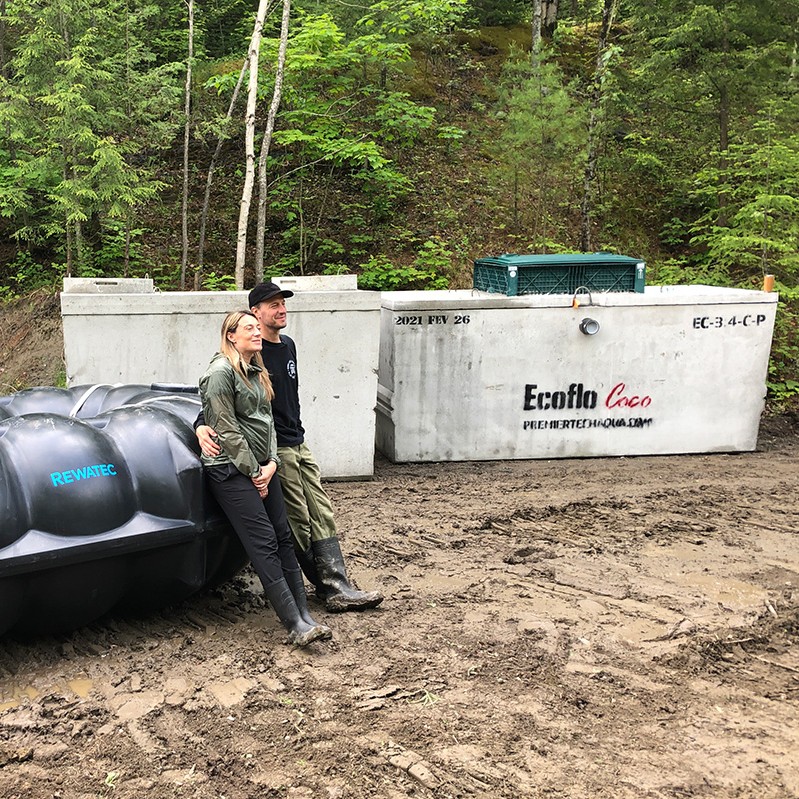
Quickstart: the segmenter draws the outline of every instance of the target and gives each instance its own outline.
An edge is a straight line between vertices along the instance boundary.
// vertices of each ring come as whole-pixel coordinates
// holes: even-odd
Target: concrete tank
[[[393,462],[550,458],[745,451],[754,449],[764,402],[768,361],[778,296],[774,293],[703,286],[649,287],[643,292],[508,297],[477,291],[388,292],[382,294],[377,433],[377,446]]]
[[[356,275],[276,278],[276,283],[296,293],[288,301],[289,323],[285,332],[297,342],[302,416],[309,443],[326,478],[360,478],[374,475],[375,406],[380,316],[379,292],[358,291]],[[247,307],[247,292],[154,292],[151,281],[82,281],[67,282],[61,300],[68,385],[98,383],[196,383],[218,347],[221,322],[226,312]]]

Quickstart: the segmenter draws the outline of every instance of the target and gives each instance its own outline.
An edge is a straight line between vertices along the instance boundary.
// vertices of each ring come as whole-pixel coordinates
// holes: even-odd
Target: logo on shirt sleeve
[[[287,363],[287,372],[289,376],[292,380],[296,380],[297,374],[296,364],[294,360],[289,360]]]

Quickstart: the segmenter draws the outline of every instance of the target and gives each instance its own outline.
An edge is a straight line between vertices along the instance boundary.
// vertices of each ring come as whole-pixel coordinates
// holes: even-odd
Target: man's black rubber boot
[[[333,612],[360,611],[376,607],[385,599],[379,591],[364,592],[354,587],[348,580],[338,538],[331,537],[312,542],[317,574],[323,590],[323,595],[326,609]]]
[[[264,587],[265,594],[280,620],[289,633],[289,642],[299,647],[304,647],[314,641],[326,637],[325,626],[309,624],[302,618],[295,599],[285,579],[268,585]]]
[[[316,598],[324,603],[325,595],[325,590],[318,575],[312,546],[303,551],[295,544],[295,553],[301,569],[306,578],[314,586]]]
[[[305,623],[312,626],[321,628],[325,633],[320,638],[329,639],[333,637],[333,632],[328,626],[320,623],[311,617],[307,602],[307,597],[303,580],[302,572],[298,570],[296,571],[284,571],[284,577],[294,598],[300,616]]]

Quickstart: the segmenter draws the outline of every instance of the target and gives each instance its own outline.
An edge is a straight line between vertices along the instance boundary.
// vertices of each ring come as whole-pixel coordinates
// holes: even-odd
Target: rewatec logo
[[[88,465],[80,468],[51,473],[50,478],[54,487],[102,476],[117,476],[116,468],[114,464],[107,463],[101,464]]]

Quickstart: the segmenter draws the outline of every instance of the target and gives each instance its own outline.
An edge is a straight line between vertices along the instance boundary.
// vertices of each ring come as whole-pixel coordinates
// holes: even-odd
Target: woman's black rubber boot
[[[295,600],[296,605],[301,618],[308,625],[319,627],[325,632],[322,638],[327,639],[332,638],[333,634],[332,630],[326,625],[320,623],[311,617],[307,602],[307,596],[303,580],[302,571],[284,571],[284,577]]]
[[[311,624],[303,619],[293,594],[285,579],[268,585],[264,587],[265,595],[288,632],[289,642],[299,647],[304,647],[315,641],[328,637],[329,628],[316,624]]]

